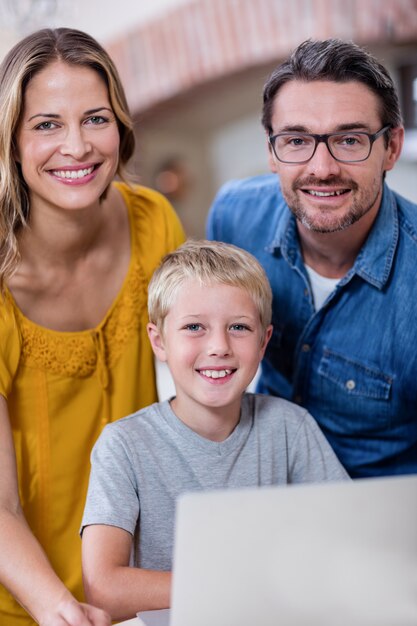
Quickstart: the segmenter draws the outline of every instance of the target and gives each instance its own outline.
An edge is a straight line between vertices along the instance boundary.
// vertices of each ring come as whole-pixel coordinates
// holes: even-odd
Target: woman
[[[0,626],[25,626],[34,623],[20,604],[43,626],[100,626],[109,622],[105,613],[76,601],[82,598],[79,530],[88,479],[90,449],[104,425],[157,400],[151,351],[146,335],[146,290],[148,280],[163,255],[180,245],[185,235],[169,203],[154,191],[113,180],[116,175],[124,181],[126,164],[134,150],[134,135],[124,93],[112,61],[96,41],[81,31],[61,28],[39,31],[25,38],[10,51],[0,67],[0,279],[3,293],[0,308],[0,580],[12,595],[0,587]]]

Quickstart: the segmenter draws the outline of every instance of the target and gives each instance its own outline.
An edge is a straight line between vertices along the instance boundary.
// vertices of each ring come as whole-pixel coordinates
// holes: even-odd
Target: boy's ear
[[[263,357],[267,346],[272,335],[273,329],[273,325],[271,324],[266,328],[262,344],[261,345],[261,355],[260,359],[261,361]]]
[[[150,342],[154,353],[157,359],[162,362],[166,362],[167,360],[166,352],[164,346],[162,333],[161,332],[156,325],[152,323],[147,323],[147,331]]]

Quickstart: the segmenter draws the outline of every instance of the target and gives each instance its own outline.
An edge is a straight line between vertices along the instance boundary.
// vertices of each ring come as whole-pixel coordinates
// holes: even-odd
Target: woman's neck
[[[42,265],[72,265],[89,254],[89,252],[98,246],[106,231],[106,203],[102,205],[83,210],[59,212],[52,210],[34,211],[30,216],[28,227],[23,228],[18,235],[18,247],[23,264],[29,263],[33,266]]]

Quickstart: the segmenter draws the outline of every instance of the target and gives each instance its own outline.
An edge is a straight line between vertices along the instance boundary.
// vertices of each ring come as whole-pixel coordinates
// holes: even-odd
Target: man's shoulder
[[[210,210],[207,225],[207,233],[209,238],[224,240],[240,244],[234,240],[237,232],[257,232],[258,228],[260,232],[257,236],[264,236],[274,228],[283,214],[288,210],[285,202],[282,196],[279,181],[276,175],[269,174],[238,180],[232,180],[222,186],[218,193]],[[265,219],[271,228],[265,230]]]
[[[268,192],[274,195],[279,195],[279,185],[277,176],[274,174],[263,174],[255,176],[241,179],[234,179],[227,182],[221,187],[218,195],[248,194],[249,195]]]
[[[391,190],[392,193],[395,199],[398,211],[400,228],[402,228],[410,237],[417,245],[417,204],[405,198],[395,191]]]
[[[221,188],[226,191],[231,190],[229,191],[237,190],[251,192],[270,187],[271,189],[275,189],[277,185],[277,174],[260,174],[257,176],[250,176],[246,178],[236,178],[225,183]]]

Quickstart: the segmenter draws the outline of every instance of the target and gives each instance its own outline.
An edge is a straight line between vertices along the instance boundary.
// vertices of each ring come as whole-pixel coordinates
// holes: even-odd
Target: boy
[[[271,290],[263,269],[252,255],[231,245],[204,241],[187,243],[165,258],[150,282],[148,305],[149,315],[148,334],[156,357],[169,365],[177,395],[169,401],[155,404],[105,428],[93,451],[90,483],[83,523],[83,561],[85,588],[90,601],[106,609],[114,619],[127,619],[139,611],[169,607],[175,499],[186,491],[346,479],[347,475],[311,416],[303,409],[284,400],[244,392],[255,374],[271,335]]]

